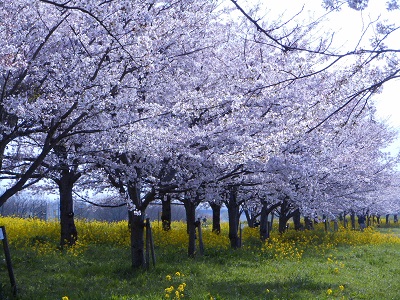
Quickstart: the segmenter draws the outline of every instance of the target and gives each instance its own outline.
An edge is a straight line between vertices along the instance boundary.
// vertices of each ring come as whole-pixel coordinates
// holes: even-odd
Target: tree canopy
[[[234,188],[238,201],[257,208],[264,200],[272,204],[286,201],[306,215],[322,214],[335,216],[348,210],[374,209],[378,212],[389,211],[383,203],[388,199],[393,212],[400,210],[389,189],[397,186],[394,160],[382,150],[395,138],[395,132],[376,117],[374,97],[386,82],[399,77],[398,50],[391,48],[384,43],[399,27],[379,22],[369,24],[376,29],[366,45],[364,35],[354,49],[343,51],[332,44],[333,36],[320,30],[325,18],[300,22],[296,19],[271,18],[259,6],[255,8],[238,1],[197,1],[183,0],[172,2],[140,0],[88,1],[18,0],[8,3],[0,2],[0,74],[0,176],[9,186],[0,196],[0,205],[14,194],[61,169],[73,165],[78,177],[87,175],[101,182],[91,189],[115,188],[135,209],[163,194],[185,195],[195,201],[223,201]],[[369,1],[323,1],[328,13],[346,3],[352,8],[362,11]],[[388,1],[387,9],[398,9],[397,1]]]

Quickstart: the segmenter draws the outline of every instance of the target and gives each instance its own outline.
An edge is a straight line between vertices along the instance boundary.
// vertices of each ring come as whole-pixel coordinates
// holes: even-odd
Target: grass
[[[150,299],[174,299],[176,290],[181,286],[179,298],[188,299],[392,299],[399,299],[400,283],[398,276],[400,269],[400,239],[391,233],[398,232],[398,228],[367,230],[363,232],[342,230],[335,233],[326,233],[319,228],[312,232],[289,232],[282,237],[275,234],[267,245],[260,245],[255,230],[245,230],[242,249],[230,250],[225,225],[220,237],[213,235],[208,228],[204,230],[206,252],[204,256],[191,259],[186,256],[186,236],[184,224],[175,223],[171,232],[164,234],[153,223],[157,260],[156,267],[146,271],[132,271],[130,267],[130,253],[123,224],[88,223],[78,222],[78,229],[81,234],[81,243],[73,250],[62,252],[57,249],[57,223],[50,224],[32,220],[10,219],[0,218],[0,222],[5,224],[9,238],[14,271],[18,287],[18,299],[61,299],[66,295],[70,300],[83,299],[109,299],[113,300]],[[4,264],[0,271],[2,287],[0,299],[12,299],[6,269]]]

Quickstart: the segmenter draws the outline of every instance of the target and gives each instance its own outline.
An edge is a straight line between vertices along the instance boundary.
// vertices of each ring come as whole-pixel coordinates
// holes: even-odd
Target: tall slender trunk
[[[171,228],[171,196],[169,195],[165,195],[162,200],[162,212],[161,217],[162,223],[162,227],[164,231],[169,231]]]
[[[356,228],[355,213],[356,212],[351,212],[350,216],[351,220],[352,231],[353,230],[357,229]]]
[[[196,250],[196,222],[195,213],[196,207],[197,205],[189,199],[185,199],[184,202],[183,200],[186,213],[187,228],[187,232],[189,236],[188,251],[188,256],[193,258],[194,256],[195,258]]]
[[[144,211],[136,210],[128,211],[130,227],[130,235],[131,249],[132,267],[135,269],[145,266],[144,243],[144,229],[145,225],[144,218]]]
[[[155,191],[153,190],[147,193],[143,200],[140,196],[140,186],[139,182],[129,182],[127,189],[129,197],[130,202],[130,207],[128,211],[130,227],[131,254],[132,262],[132,267],[135,269],[142,268],[146,267],[145,253],[144,248],[144,239],[145,217],[145,211],[149,203],[154,200],[155,195]]]
[[[304,219],[305,229],[309,230],[313,230],[314,229],[313,224],[313,222],[310,217],[306,216],[304,216]]]
[[[81,174],[76,174],[68,169],[64,169],[66,170],[61,171],[61,176],[56,182],[59,188],[60,204],[60,223],[61,227],[60,244],[61,248],[66,245],[71,246],[75,244],[78,238],[78,235],[74,220],[74,213],[72,192],[74,183],[77,181]]]
[[[281,234],[285,232],[287,228],[287,223],[291,216],[289,212],[290,212],[290,209],[289,204],[286,199],[281,202],[280,208],[279,221],[279,233],[281,233]]]
[[[239,222],[240,214],[240,209],[239,211],[240,204],[237,203],[237,189],[233,187],[230,191],[229,198],[227,205],[229,221],[229,236],[231,247],[231,248],[236,249],[240,247],[240,239],[238,233]]]
[[[246,218],[248,227],[251,228],[255,228],[256,224],[256,219],[258,216],[259,215],[255,215],[247,209],[244,210],[244,211]]]
[[[221,205],[214,202],[209,202],[210,206],[212,209],[212,231],[218,234],[220,233],[221,229],[221,219],[220,215],[221,209]]]
[[[266,201],[263,201],[260,218],[260,237],[263,242],[270,237],[270,230],[268,222],[268,214],[269,216],[268,209],[268,205]]]
[[[270,233],[271,233],[273,225],[274,211],[276,208],[280,206],[280,203],[271,204],[267,201],[263,201],[262,203],[262,207],[260,215],[260,238],[263,242],[270,237]],[[272,220],[268,221],[268,217],[271,213],[271,219]]]
[[[302,230],[303,228],[303,224],[302,226],[300,219],[301,221],[301,216],[300,211],[301,210],[297,209],[293,212],[293,219],[295,230]]]

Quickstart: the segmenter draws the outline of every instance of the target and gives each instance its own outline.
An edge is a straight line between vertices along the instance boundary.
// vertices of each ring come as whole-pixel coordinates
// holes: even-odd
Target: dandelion
[[[68,300],[70,299],[66,296],[64,296],[63,295],[62,300]]]
[[[339,288],[342,292],[345,288],[343,285],[340,285]]]
[[[166,278],[166,280],[171,281],[172,278],[171,275],[167,275]]]
[[[175,275],[179,277],[181,276],[181,273],[180,272],[176,272]]]
[[[332,289],[329,288],[326,293],[327,295],[331,295],[333,293]]]
[[[267,294],[271,292],[270,291],[269,289],[266,289],[266,292]]]

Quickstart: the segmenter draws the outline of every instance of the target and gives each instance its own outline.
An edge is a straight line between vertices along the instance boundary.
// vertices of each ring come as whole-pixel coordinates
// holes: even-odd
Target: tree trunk
[[[245,209],[244,211],[247,221],[248,227],[251,228],[255,228],[256,222],[256,218],[253,214],[248,211],[248,209]]]
[[[323,214],[323,219],[325,232],[328,232],[329,226],[329,222],[328,218],[324,215]]]
[[[351,221],[352,230],[355,230],[356,228],[356,226],[355,213],[353,212],[352,211],[350,215]]]
[[[288,202],[286,201],[288,200],[283,200],[280,205],[279,224],[278,226],[280,235],[281,234],[284,233],[287,229],[287,223],[289,220],[291,216],[290,211],[290,207]]]
[[[305,229],[309,230],[313,230],[314,229],[313,222],[310,218],[310,217],[305,216],[304,218],[305,228]]]
[[[74,184],[80,176],[80,174],[75,174],[66,169],[61,172],[61,177],[56,182],[59,188],[60,204],[60,223],[61,227],[60,246],[62,247],[66,245],[72,246],[76,243],[78,236],[77,231],[74,220],[73,198],[72,195],[73,186]]]
[[[188,251],[188,256],[194,258],[196,253],[196,222],[195,213],[196,207],[197,205],[188,199],[184,199],[184,205],[186,213],[187,228],[187,232],[189,236]]]
[[[385,218],[386,216],[386,225],[389,225],[389,216],[391,215],[387,214],[386,214]]]
[[[268,209],[268,205],[266,201],[263,201],[263,203],[260,218],[260,237],[263,242],[270,237],[270,230],[268,222],[268,214],[269,216]]]
[[[128,211],[130,223],[130,234],[131,248],[132,266],[135,270],[146,265],[145,261],[144,250],[144,229],[145,225],[144,220],[144,216],[143,218],[144,213],[143,211],[135,210]]]
[[[303,228],[303,224],[302,226],[300,219],[301,221],[301,217],[300,210],[298,209],[296,209],[293,214],[293,219],[295,230],[302,230]]]
[[[221,223],[220,219],[221,205],[217,204],[214,202],[209,202],[210,206],[212,209],[212,232],[219,234],[221,230]]]
[[[162,223],[162,227],[164,231],[169,231],[171,228],[171,197],[170,195],[166,195],[162,200],[162,212],[161,217]]]
[[[130,233],[131,251],[132,265],[133,269],[144,268],[146,267],[144,244],[145,211],[149,203],[154,200],[155,194],[154,189],[147,193],[143,199],[140,196],[140,186],[139,182],[129,182],[127,186],[127,190],[129,197],[128,213],[130,226]]]
[[[240,239],[238,233],[239,222],[240,214],[239,205],[237,202],[236,193],[237,195],[236,189],[232,189],[230,192],[228,203],[227,205],[229,221],[229,238],[230,240],[231,248],[236,249],[240,247]]]

